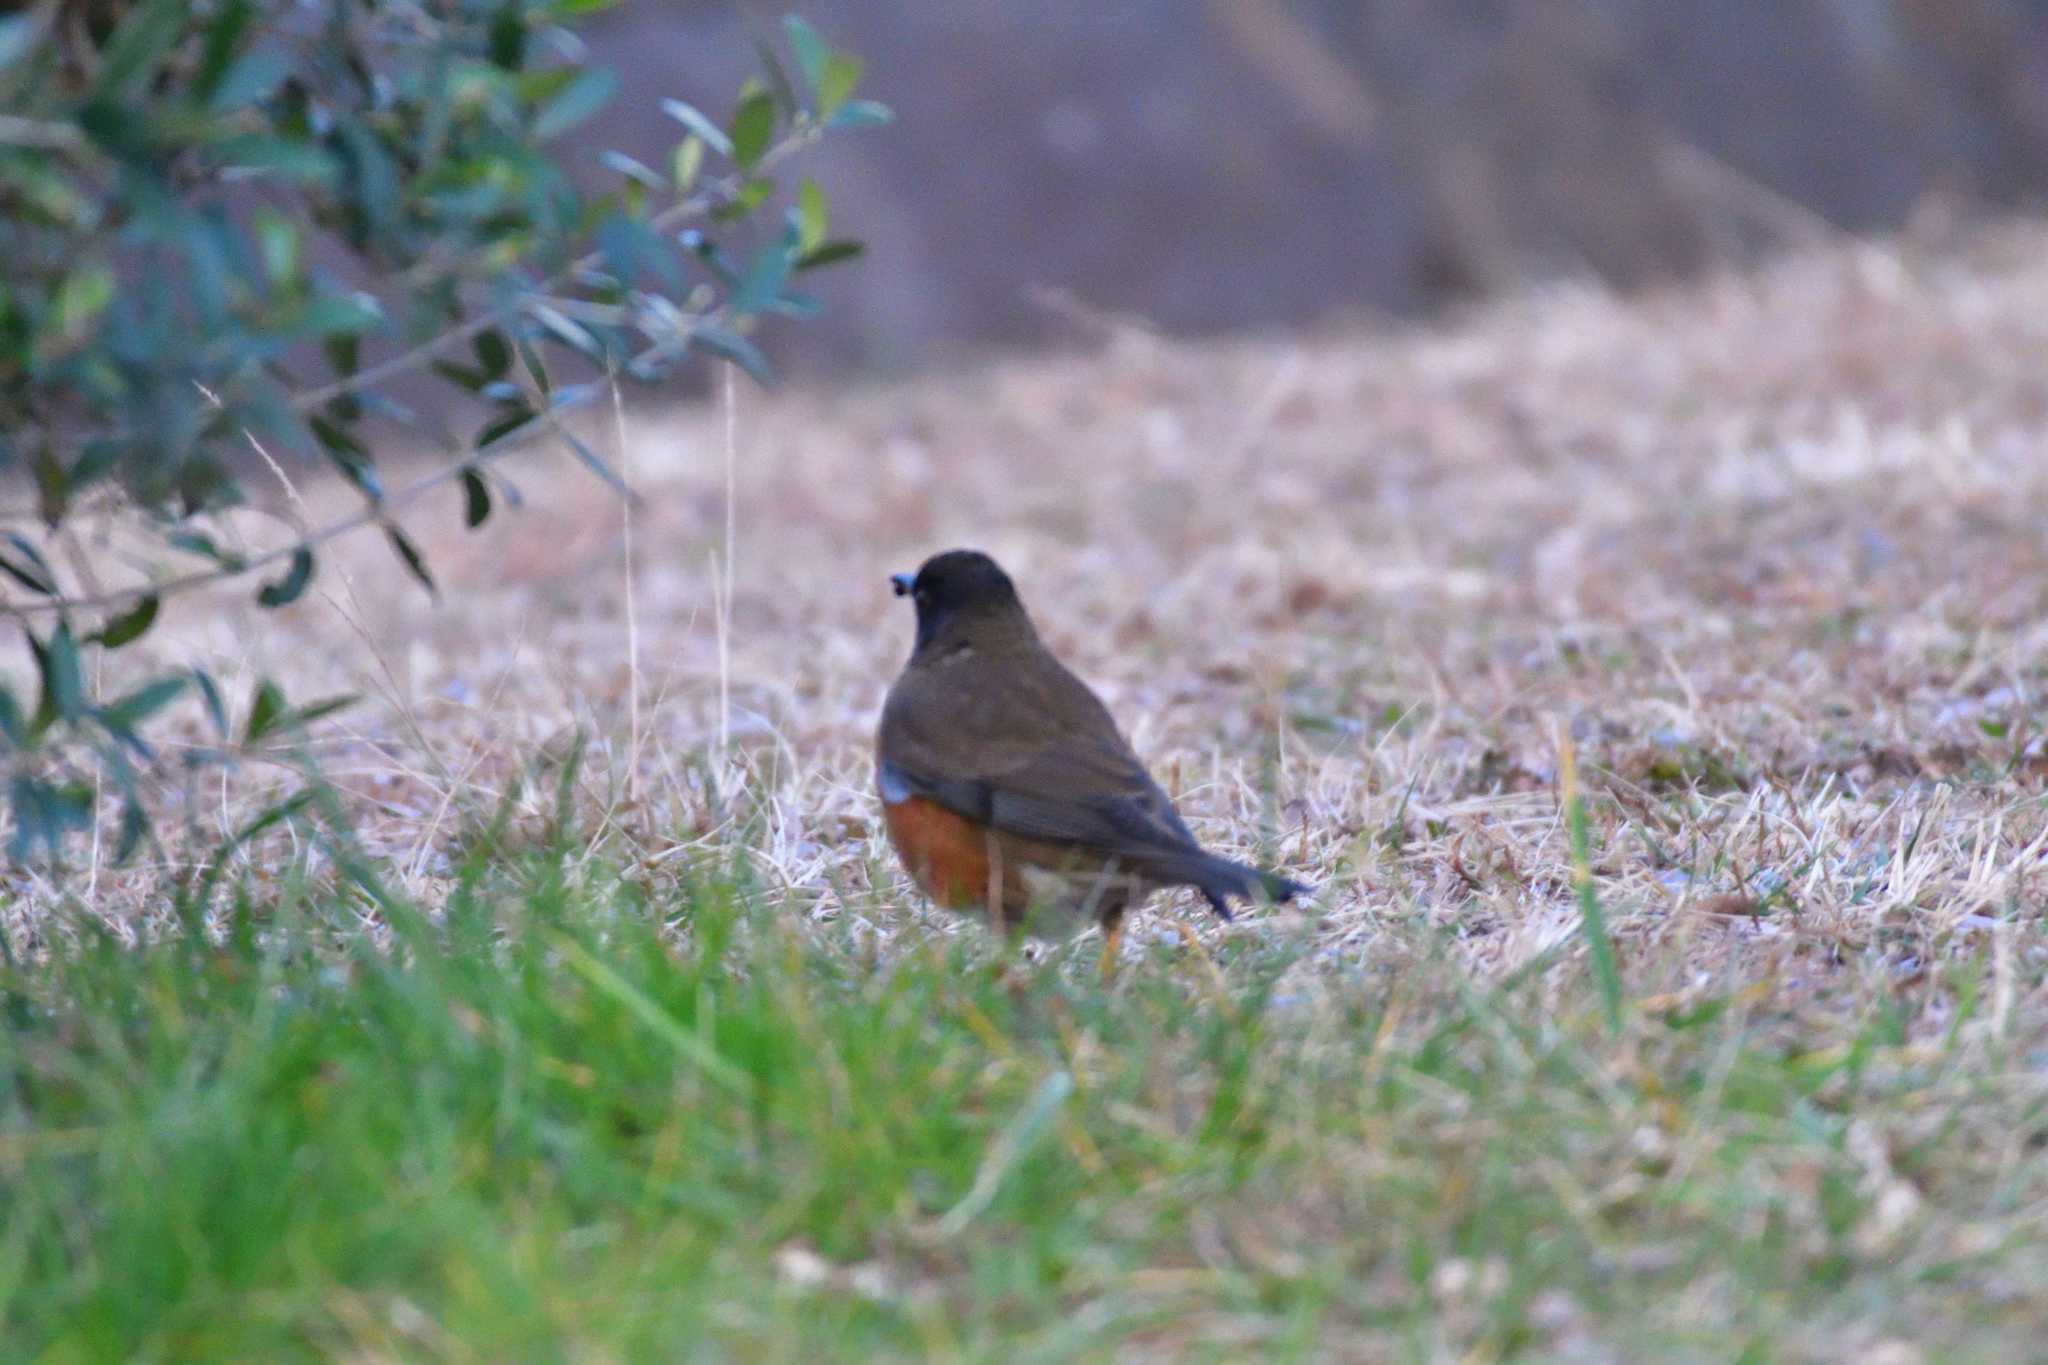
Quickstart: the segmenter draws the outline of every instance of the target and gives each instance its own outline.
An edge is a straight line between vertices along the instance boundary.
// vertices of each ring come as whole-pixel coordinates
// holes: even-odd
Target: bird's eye
[[[913,590],[912,594],[914,603],[921,606],[928,604],[930,597],[930,590],[919,588]]]

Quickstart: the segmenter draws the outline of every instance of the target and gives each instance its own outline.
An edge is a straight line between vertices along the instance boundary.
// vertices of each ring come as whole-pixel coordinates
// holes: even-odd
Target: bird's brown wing
[[[1147,864],[1201,854],[1190,832],[1126,743],[1104,707],[1088,688],[1048,655],[1009,659],[980,656],[911,667],[899,678],[884,707],[877,751],[885,797],[921,796],[1000,831],[1027,838],[1081,847]]]

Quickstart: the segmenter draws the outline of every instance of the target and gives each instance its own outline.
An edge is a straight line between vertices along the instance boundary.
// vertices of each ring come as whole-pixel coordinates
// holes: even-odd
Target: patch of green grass
[[[1028,966],[973,934],[888,948],[786,920],[740,869],[649,890],[556,852],[473,866],[433,918],[363,878],[344,892],[241,896],[215,937],[128,948],[90,930],[0,979],[0,1339],[22,1360],[1102,1358],[1129,1349],[1187,1358],[1852,1358],[1888,1339],[1920,1342],[1948,1359],[2018,1359],[2048,1326],[2034,1213],[2048,1192],[2037,1150],[2048,1130],[2038,1064],[1971,1011],[1994,990],[1952,981],[1960,1016],[1940,1046],[1907,1046],[1895,1011],[1874,1004],[1828,1032],[1795,1022],[1764,988],[1639,1002],[1613,1034],[1591,980],[1571,961],[1488,986],[1424,941],[1383,962],[1309,958],[1309,940],[1252,925],[1217,951],[1157,946],[1105,986],[1085,942]],[[365,910],[390,929],[385,941],[357,927]]]

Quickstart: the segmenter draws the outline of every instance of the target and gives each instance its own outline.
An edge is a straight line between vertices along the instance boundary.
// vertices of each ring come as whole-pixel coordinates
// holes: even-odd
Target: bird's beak
[[[889,578],[896,596],[908,596],[913,592],[914,576],[906,573],[896,573]]]

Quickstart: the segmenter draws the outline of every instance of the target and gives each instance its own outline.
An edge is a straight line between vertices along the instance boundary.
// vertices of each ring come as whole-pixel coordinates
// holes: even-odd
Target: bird
[[[935,903],[953,911],[981,911],[993,926],[1011,934],[1096,922],[1103,934],[1102,972],[1113,970],[1126,908],[1157,890],[1185,885],[1198,891],[1221,918],[1231,919],[1229,900],[1287,902],[1310,889],[1289,878],[1205,852],[1131,747],[1098,696],[1046,648],[1007,573],[985,552],[962,549],[932,555],[913,573],[890,576],[895,595],[911,599],[917,617],[914,649],[883,703],[876,739],[876,774],[887,836],[911,880]]]

